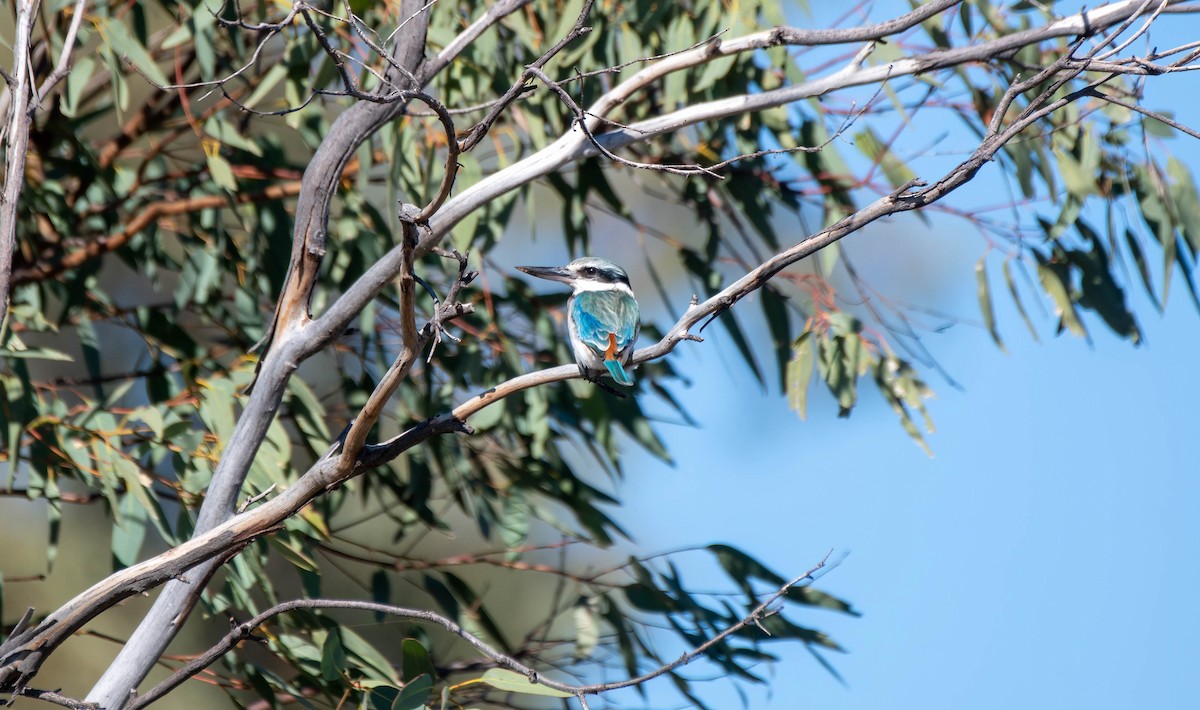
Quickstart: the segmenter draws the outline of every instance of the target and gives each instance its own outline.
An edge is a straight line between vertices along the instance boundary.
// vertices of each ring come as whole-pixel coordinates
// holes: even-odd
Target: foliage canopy
[[[796,30],[777,2],[550,1],[331,3],[74,3],[47,0],[29,37],[30,75],[49,77],[74,19],[84,12],[69,73],[32,111],[0,372],[7,491],[45,501],[50,530],[46,568],[54,565],[65,504],[102,504],[112,521],[112,565],[131,581],[94,613],[137,591],[151,530],[170,547],[245,517],[350,450],[333,483],[222,549],[195,553],[221,570],[201,596],[206,616],[254,617],[291,598],[345,594],[347,580],[376,603],[435,610],[502,653],[534,667],[594,679],[602,666],[632,678],[674,659],[651,640],[657,626],[694,648],[742,621],[787,578],[728,545],[703,546],[735,591],[717,595],[692,592],[671,559],[635,558],[598,568],[599,552],[623,537],[616,489],[628,445],[670,461],[650,412],[674,409],[683,376],[664,355],[698,324],[644,323],[643,342],[662,341],[641,366],[633,396],[621,399],[560,369],[535,382],[521,377],[572,360],[560,326],[565,294],[542,294],[491,255],[517,224],[532,229],[555,213],[565,253],[612,255],[647,276],[638,293],[686,320],[693,291],[760,381],[777,386],[803,418],[811,387],[827,386],[848,416],[865,387],[877,391],[923,448],[932,362],[911,313],[862,280],[835,242],[881,217],[913,209],[970,226],[983,248],[976,270],[981,319],[1002,348],[994,301],[1011,298],[1034,338],[1043,330],[1034,302],[1050,306],[1054,329],[1083,337],[1101,326],[1137,344],[1141,335],[1126,292],[1142,288],[1160,305],[1179,282],[1200,308],[1193,276],[1200,239],[1200,200],[1191,171],[1163,147],[1187,126],[1138,103],[1143,84],[1194,67],[1189,48],[1134,51],[1140,38],[1179,4],[1119,1],[1090,11],[1087,22],[1040,4],[942,1],[896,9],[896,19],[877,25],[852,12],[832,30]],[[419,624],[362,634],[333,612],[296,607],[260,629],[261,653],[224,653],[210,671],[242,705],[302,696],[323,707],[417,708],[443,701],[523,704],[522,693],[564,694],[499,667]],[[748,623],[703,653],[728,678],[758,682],[776,641],[805,643],[821,663],[839,644],[809,624],[815,608],[855,615],[851,604],[804,585],[786,590],[787,611]],[[18,692],[30,681],[28,634],[79,628],[42,609],[29,630],[8,629],[0,686]],[[540,614],[487,594],[483,566],[547,590]],[[907,133],[936,122],[971,148],[951,156],[914,148]],[[945,197],[983,170],[1008,191],[999,210],[994,194]],[[658,205],[684,208],[691,219],[668,231],[655,225]],[[700,707],[704,697],[682,669],[667,671],[678,692]],[[378,447],[337,449],[355,419]],[[597,233],[600,218],[626,222],[629,234]],[[392,538],[367,542],[355,530],[366,521]],[[232,498],[197,512],[228,481]],[[755,342],[748,320],[763,322],[771,342]],[[470,254],[465,264],[434,247]],[[375,392],[391,394],[380,417]],[[179,575],[159,570],[150,587]],[[417,218],[398,203],[427,206]]]

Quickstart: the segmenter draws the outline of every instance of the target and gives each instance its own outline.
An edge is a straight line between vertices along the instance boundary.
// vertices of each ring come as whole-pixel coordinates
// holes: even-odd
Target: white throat
[[[611,283],[601,282],[592,280],[578,279],[573,282],[574,293],[576,294],[587,291],[620,291],[633,297],[632,289],[627,285],[619,282]]]

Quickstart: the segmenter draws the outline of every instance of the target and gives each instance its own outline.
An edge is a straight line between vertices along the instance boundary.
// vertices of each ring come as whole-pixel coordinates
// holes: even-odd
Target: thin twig
[[[281,603],[236,626],[219,642],[128,705],[128,710],[138,710],[162,698],[176,687],[214,663],[244,640],[252,637],[261,626],[276,616],[300,609],[348,609],[374,612],[438,625],[465,641],[498,666],[526,676],[530,682],[580,697],[641,684],[694,661],[715,645],[749,625],[775,612],[769,607],[795,587],[810,583],[818,572],[827,566],[828,555],[803,574],[786,583],[739,621],[673,661],[635,678],[615,682],[583,685],[566,684],[542,676],[538,671],[499,651],[452,620],[435,612],[356,600],[302,599]]]
[[[585,25],[595,0],[586,0],[570,31],[524,70],[518,79],[496,103],[485,117],[475,126],[461,142],[462,152],[468,152],[480,142],[503,112],[526,90],[526,85],[530,78],[534,76],[533,71],[541,69],[566,46],[591,30]]]
[[[420,332],[416,327],[414,253],[418,242],[415,206],[407,205],[402,210],[403,236],[407,264],[401,275],[399,290],[399,302],[401,349],[395,360],[379,381],[350,427],[344,439],[340,456],[340,470],[350,472],[357,463],[368,433],[378,420],[390,398],[414,365],[421,350],[431,338],[435,345],[440,341],[444,321],[471,312],[471,305],[459,303],[457,299],[459,290],[474,278],[475,273],[468,270],[466,258],[455,253],[459,261],[459,274],[445,303],[438,306],[432,319]]]
[[[22,697],[45,701],[50,703],[75,710],[103,710],[98,704],[83,701],[62,695],[60,690],[51,691],[47,690],[40,690],[26,687],[13,694]]]
[[[51,74],[46,78],[38,89],[30,110],[35,110],[46,98],[62,79],[66,77],[70,67],[70,60],[74,47],[77,34],[87,8],[87,0],[77,0],[72,9],[73,15],[67,31],[59,58]]]
[[[1100,99],[1109,103],[1121,106],[1161,122],[1194,138],[1200,139],[1200,131],[1185,125],[1160,112],[1150,110],[1134,102],[1109,95],[1089,87],[1085,95]]]

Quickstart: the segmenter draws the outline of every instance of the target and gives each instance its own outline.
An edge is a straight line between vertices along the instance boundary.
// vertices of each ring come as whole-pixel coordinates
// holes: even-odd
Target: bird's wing
[[[580,339],[586,344],[599,352],[603,352],[610,347],[609,334],[615,335],[617,350],[622,351],[634,341],[638,330],[640,314],[636,300],[626,292],[613,291],[586,291],[578,294],[573,301],[571,314],[577,326]]]

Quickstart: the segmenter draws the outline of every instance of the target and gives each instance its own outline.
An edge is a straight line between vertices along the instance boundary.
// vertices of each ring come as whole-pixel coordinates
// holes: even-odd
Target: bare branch
[[[58,60],[51,74],[46,78],[38,89],[30,110],[34,110],[47,98],[49,94],[66,76],[70,67],[70,61],[78,31],[87,9],[87,0],[77,0],[72,9],[72,18],[63,41],[63,46]]]
[[[401,209],[401,217],[403,226],[402,243],[404,262],[399,285],[399,312],[402,347],[394,362],[377,384],[347,433],[340,458],[342,469],[348,471],[353,467],[362,449],[369,431],[375,424],[390,398],[416,361],[422,344],[416,328],[414,254],[418,240],[417,225],[412,214],[417,210],[414,205],[404,205]]]
[[[452,412],[420,422],[392,440],[373,446],[364,446],[355,466],[348,472],[333,450],[281,494],[240,515],[213,526],[167,552],[116,573],[75,597],[30,631],[11,637],[1,648],[4,666],[0,666],[0,683],[21,682],[34,674],[48,651],[56,647],[85,622],[122,599],[177,577],[200,563],[244,545],[256,537],[266,533],[316,497],[356,475],[388,461],[432,436],[469,430],[465,421],[478,411],[526,388],[580,376],[576,365],[566,365],[515,377],[458,405]],[[633,364],[663,357],[684,340],[693,340],[690,329],[704,319],[719,315],[788,266],[883,217],[930,205],[968,182],[1012,138],[1046,116],[1087,95],[1090,89],[1082,89],[1020,117],[1001,131],[988,133],[973,155],[930,186],[916,179],[769,259],[703,303],[691,307],[659,342],[635,352]]]
[[[870,108],[886,85],[886,79],[882,81],[874,96],[858,111],[852,110],[840,126],[827,140],[816,146],[798,146],[789,148],[769,149],[732,157],[709,166],[694,164],[669,164],[640,162],[624,158],[612,152],[597,139],[588,125],[587,118],[591,115],[574,101],[559,82],[554,81],[541,70],[530,67],[532,74],[547,85],[575,115],[573,125],[582,131],[589,141],[602,156],[627,167],[687,176],[702,174],[717,179],[725,179],[717,170],[739,162],[765,156],[800,152],[811,153],[819,152],[843,134],[861,116]],[[872,45],[868,45],[860,54],[864,60]],[[614,124],[625,130],[636,131],[633,127],[620,124]],[[606,124],[615,123],[597,115],[599,120]],[[861,65],[861,59],[856,58],[856,63]]]
[[[1147,109],[1135,102],[1119,98],[1099,91],[1090,86],[1086,92],[1087,96],[1094,97],[1113,104],[1121,106],[1161,122],[1194,138],[1200,139],[1200,131],[1185,125],[1162,113]]]
[[[495,104],[488,113],[469,133],[461,142],[463,152],[468,152],[479,143],[502,113],[526,90],[526,84],[533,75],[533,70],[539,70],[543,67],[566,46],[590,30],[585,24],[594,4],[594,0],[586,0],[571,30],[522,72],[521,76]]]
[[[94,703],[82,701],[62,695],[60,691],[52,691],[29,688],[23,688],[14,695],[48,702],[57,705],[75,710],[103,710],[100,706]]]
[[[35,19],[36,0],[17,0],[15,38],[12,48],[14,60],[12,76],[8,78],[10,99],[3,143],[6,160],[5,182],[0,197],[0,327],[7,322],[8,304],[12,285],[11,278],[12,262],[16,241],[16,229],[20,199],[25,183],[24,177],[31,119],[29,111],[32,87],[29,69],[31,32]]]
[[[306,173],[297,210],[290,270],[269,337],[275,339],[262,361],[260,377],[227,444],[193,539],[168,552],[115,574],[68,602],[33,628],[8,638],[0,654],[0,685],[19,688],[72,632],[119,600],[175,579],[158,601],[171,600],[142,627],[158,624],[151,632],[169,639],[217,561],[264,533],[324,492],[438,434],[469,431],[468,418],[490,404],[529,387],[578,376],[578,368],[568,365],[517,377],[458,405],[452,411],[416,424],[391,441],[372,446],[366,443],[367,420],[343,451],[336,445],[293,485],[260,505],[233,515],[243,477],[278,407],[284,386],[300,362],[327,345],[398,274],[408,279],[406,346],[438,338],[443,309],[456,304],[452,296],[414,338],[415,261],[437,246],[459,220],[488,201],[574,162],[703,122],[778,106],[838,89],[1009,56],[1018,49],[1057,37],[1093,38],[1104,29],[1122,25],[1098,46],[1103,47],[1150,8],[1150,0],[1118,2],[989,42],[904,58],[884,67],[864,64],[873,43],[956,4],[944,0],[927,4],[889,23],[827,32],[780,28],[665,55],[606,93],[588,109],[568,102],[584,131],[564,138],[450,198],[456,164],[452,153],[441,185],[425,209],[408,218],[405,238],[314,321],[309,318],[309,302],[324,255],[329,203],[348,156],[383,124],[401,114],[412,99],[425,100],[411,89],[384,103],[389,94],[363,95],[374,104],[360,103],[343,113]],[[690,330],[705,319],[716,317],[787,267],[881,217],[927,206],[966,183],[1009,141],[1037,121],[1077,100],[1096,97],[1098,82],[1054,101],[1051,92],[1035,98],[1013,119],[1008,112],[1015,98],[1035,85],[1021,81],[1008,90],[1003,108],[973,155],[932,185],[914,181],[766,260],[711,299],[689,309],[662,340],[635,353],[635,364],[665,356],[680,342],[697,339]],[[718,58],[772,46],[865,41],[855,60],[826,76],[777,89],[706,102],[601,133],[622,102],[659,79]],[[431,62],[407,61],[398,49],[395,61],[423,85],[467,44],[499,19],[495,9],[511,12],[524,2],[497,3]],[[534,76],[561,90],[541,69],[554,53],[547,53],[543,62],[527,70],[460,145],[467,149],[476,144]],[[1062,83],[1084,71],[1111,64],[1128,67],[1129,73],[1152,71],[1140,63],[1068,57],[1045,76]],[[434,110],[444,126],[451,152],[459,148],[448,109]],[[119,697],[104,707],[118,707],[131,686],[127,680],[105,685]],[[585,32],[590,1],[575,22],[574,38]],[[1200,9],[1168,2],[1157,6],[1156,13]],[[177,581],[190,569],[191,585]],[[149,645],[130,652],[147,656]],[[562,38],[554,54],[571,40]]]
[[[165,680],[129,704],[130,710],[138,710],[160,699],[176,687],[214,663],[244,640],[251,637],[266,622],[278,615],[299,609],[350,609],[374,612],[438,625],[465,641],[498,666],[524,675],[533,683],[576,695],[582,700],[582,696],[641,684],[694,661],[715,645],[749,625],[775,612],[769,608],[791,589],[811,583],[817,573],[827,566],[828,555],[803,574],[786,583],[739,621],[677,659],[636,678],[601,684],[571,685],[546,678],[536,670],[497,650],[450,619],[435,612],[356,600],[302,599],[279,604],[234,627],[220,642],[178,670]]]

